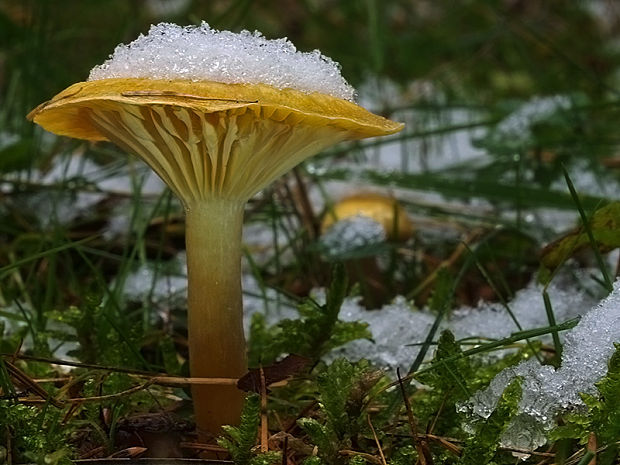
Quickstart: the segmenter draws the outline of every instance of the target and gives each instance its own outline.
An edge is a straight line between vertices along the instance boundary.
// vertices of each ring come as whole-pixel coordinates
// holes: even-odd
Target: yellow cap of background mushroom
[[[375,193],[366,193],[362,194],[357,194],[344,198],[333,206],[325,215],[322,224],[322,231],[324,232],[333,224],[337,221],[357,216],[369,217],[382,225],[388,238],[392,240],[404,241],[411,237],[414,229],[411,221],[404,209],[395,198]]]

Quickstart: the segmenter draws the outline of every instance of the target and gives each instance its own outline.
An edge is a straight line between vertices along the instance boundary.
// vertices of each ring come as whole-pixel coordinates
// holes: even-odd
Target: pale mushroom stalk
[[[186,206],[186,239],[188,278],[188,339],[190,355],[190,372],[193,377],[225,377],[238,378],[247,370],[246,351],[242,320],[243,314],[241,281],[241,239],[244,201],[220,199],[194,203]],[[240,391],[230,386],[192,385],[192,393],[197,424],[205,431],[217,433],[222,424],[235,424],[238,420],[241,409],[242,396]]]
[[[161,80],[132,78],[112,78],[75,84],[32,111],[29,117],[49,131],[88,140],[108,140],[143,159],[177,195],[185,207],[188,274],[188,326],[191,376],[239,378],[247,371],[245,344],[242,325],[241,263],[241,236],[244,206],[248,199],[305,159],[340,141],[389,134],[399,131],[402,125],[372,114],[351,102],[320,93],[306,93],[290,89],[278,89],[264,84],[226,84],[208,81]],[[244,394],[234,386],[192,386],[197,428],[211,435],[219,435],[222,424],[237,424]]]

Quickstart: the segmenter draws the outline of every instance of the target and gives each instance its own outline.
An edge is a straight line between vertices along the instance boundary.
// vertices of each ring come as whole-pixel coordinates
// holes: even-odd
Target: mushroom
[[[343,261],[353,284],[357,282],[360,286],[362,305],[369,309],[380,309],[390,294],[390,285],[386,286],[386,278],[379,265],[376,255],[379,247],[385,244],[386,240],[397,242],[404,242],[412,236],[414,228],[412,222],[404,209],[395,198],[377,193],[360,193],[344,198],[328,209],[321,224],[322,234],[320,242],[326,257],[331,260]]]
[[[331,207],[324,217],[321,228],[324,233],[338,221],[359,217],[369,218],[381,225],[384,232],[388,239],[398,241],[405,241],[410,238],[413,233],[413,224],[405,211],[395,198],[377,193],[359,193],[344,198]]]
[[[188,288],[188,336],[190,369],[191,377],[239,378],[247,371],[245,342],[242,324],[241,253],[241,236],[245,203],[255,194],[305,159],[338,142],[395,133],[402,129],[403,125],[373,114],[351,102],[325,93],[278,87],[265,83],[230,82],[230,76],[224,73],[225,82],[215,82],[217,77],[203,80],[181,78],[156,79],[142,76],[101,78],[75,84],[33,110],[27,117],[47,130],[60,135],[93,141],[109,141],[144,160],[180,199],[185,209]],[[203,438],[219,434],[222,425],[238,423],[244,394],[234,386],[192,385],[196,425]]]

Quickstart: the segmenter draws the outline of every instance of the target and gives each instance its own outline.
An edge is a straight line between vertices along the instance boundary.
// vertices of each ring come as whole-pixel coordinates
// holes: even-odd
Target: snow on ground
[[[419,352],[419,345],[410,346],[407,344],[418,344],[424,341],[437,315],[426,309],[414,310],[404,298],[398,298],[392,303],[379,310],[367,310],[355,299],[349,298],[345,303],[342,309],[340,318],[346,321],[366,321],[373,335],[374,342],[362,340],[353,342],[335,351],[333,356],[344,356],[353,360],[365,358],[382,367],[387,367],[392,373],[398,367],[406,373]],[[476,308],[464,307],[453,311],[450,317],[443,321],[437,335],[444,329],[451,329],[457,339],[480,337],[499,339],[507,337],[520,330],[508,312],[501,304],[481,302]],[[549,286],[548,293],[552,303],[556,322],[561,323],[569,319],[582,314],[597,301],[574,282],[570,286],[568,277],[560,277],[556,284]],[[549,323],[542,295],[543,287],[534,282],[518,292],[508,304],[516,320],[524,330],[547,326]]]
[[[550,366],[541,366],[537,360],[532,359],[506,369],[496,376],[487,389],[478,392],[459,408],[479,421],[488,418],[506,386],[517,376],[522,378],[523,395],[519,405],[518,414],[502,437],[502,446],[529,449],[535,449],[546,443],[546,433],[555,426],[554,416],[563,411],[583,407],[579,393],[596,394],[595,385],[607,372],[607,363],[615,349],[613,344],[620,341],[620,281],[618,279],[611,294],[585,314],[577,326],[565,334],[561,367],[556,370]]]

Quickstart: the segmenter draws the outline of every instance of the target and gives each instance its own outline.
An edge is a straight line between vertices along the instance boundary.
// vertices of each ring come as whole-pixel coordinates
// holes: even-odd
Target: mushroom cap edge
[[[110,107],[121,108],[125,105],[155,105],[185,107],[206,113],[210,113],[245,107],[264,117],[278,119],[294,113],[298,122],[313,126],[331,125],[346,132],[346,138],[351,140],[397,133],[404,125],[374,114],[351,102],[321,93],[305,93],[292,89],[279,89],[263,84],[228,84],[210,81],[158,80],[135,78],[117,78],[75,83],[52,98],[33,109],[27,117],[47,130],[56,134],[87,140],[108,140],[79,113],[81,108],[101,108]]]

